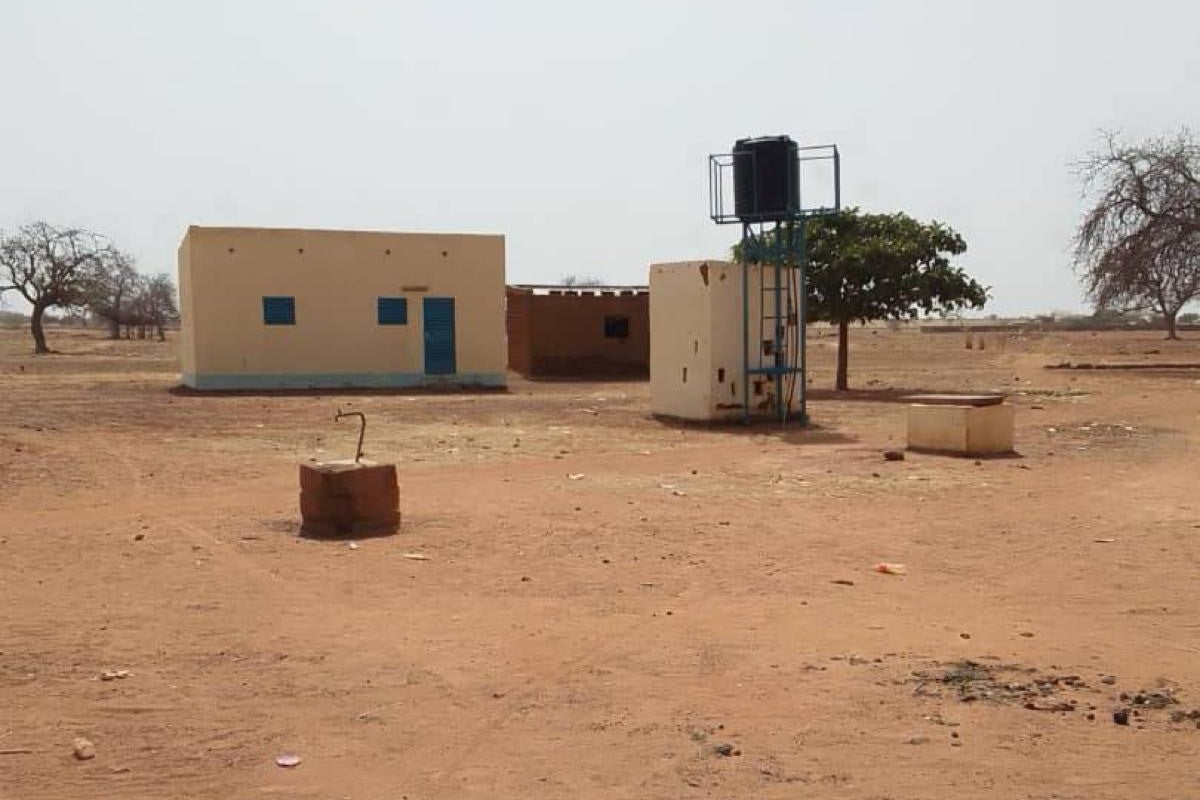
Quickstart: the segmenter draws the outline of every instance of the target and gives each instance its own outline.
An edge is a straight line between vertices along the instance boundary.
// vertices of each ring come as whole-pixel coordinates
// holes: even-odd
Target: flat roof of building
[[[650,288],[645,285],[612,285],[578,286],[539,284],[510,284],[508,288],[540,295],[588,296],[621,295],[634,295],[648,293]]]
[[[430,231],[396,231],[369,229],[303,228],[246,226],[223,226],[189,225],[187,233],[197,232],[210,233],[258,233],[281,234],[356,234],[386,236],[434,236],[457,237],[471,236],[503,238],[503,234]]]

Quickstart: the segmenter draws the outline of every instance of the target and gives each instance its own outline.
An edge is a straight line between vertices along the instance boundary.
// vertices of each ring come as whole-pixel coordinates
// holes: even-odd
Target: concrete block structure
[[[446,386],[504,386],[506,378],[505,325],[505,249],[503,236],[213,227],[191,226],[179,247],[178,258],[182,326],[180,350],[184,385],[201,390]]]
[[[507,306],[508,364],[510,369],[529,377],[592,377],[623,376],[646,377],[649,373],[650,338],[649,289],[645,286],[613,286],[579,287],[518,285],[507,287]]]
[[[961,395],[918,395],[907,399],[911,401],[908,411],[907,430],[907,443],[910,450],[971,456],[1001,455],[1012,453],[1014,449],[1015,410],[1013,406],[1003,402],[1003,397],[996,395],[973,396]]]
[[[653,264],[650,269],[650,342],[651,412],[656,415],[702,422],[743,418],[744,389],[748,388],[751,415],[773,414],[777,406],[773,382],[765,377],[751,378],[750,387],[744,387],[743,270],[747,270],[750,319],[758,320],[765,287],[770,292],[774,276],[771,267],[744,266],[718,260]],[[754,323],[749,343],[752,364],[757,364],[760,357],[770,358],[762,333]],[[798,392],[784,398],[790,413],[799,411]]]

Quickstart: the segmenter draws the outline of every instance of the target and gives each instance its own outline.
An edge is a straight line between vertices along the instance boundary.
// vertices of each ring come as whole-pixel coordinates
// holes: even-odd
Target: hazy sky
[[[843,152],[843,200],[873,211],[901,210],[954,225],[970,244],[962,264],[994,290],[989,312],[1014,313],[1083,306],[1067,258],[1070,238],[1082,204],[1069,163],[1097,143],[1097,129],[1114,127],[1135,138],[1200,123],[1200,4],[1193,0],[921,2],[685,2],[681,0],[361,2],[0,0],[0,228],[37,218],[98,229],[135,254],[143,271],[174,271],[176,247],[188,224],[495,232],[507,235],[509,282],[553,282],[568,274],[593,274],[614,282],[644,282],[652,261],[723,256],[737,232],[708,220],[706,156],[747,135],[788,133],[806,143],[838,142]]]

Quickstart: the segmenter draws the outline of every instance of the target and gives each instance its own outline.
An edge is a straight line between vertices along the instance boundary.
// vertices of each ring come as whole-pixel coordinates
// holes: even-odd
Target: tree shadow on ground
[[[740,420],[700,421],[685,420],[667,416],[651,415],[651,419],[666,427],[682,431],[710,432],[746,436],[768,436],[790,445],[849,444],[856,443],[858,438],[847,433],[810,422],[806,425],[794,418],[781,425],[777,420],[764,417],[756,417],[747,422]]]
[[[865,402],[907,404],[911,402],[909,398],[915,395],[932,394],[993,395],[1007,396],[1010,392],[1003,390],[952,391],[914,388],[887,388],[883,389],[860,389],[840,391],[821,389],[809,389],[807,396],[809,401],[826,402]]]
[[[199,390],[176,384],[167,391],[176,397],[207,398],[238,397],[243,398],[263,397],[267,398],[290,397],[361,396],[452,396],[507,395],[512,393],[508,387],[340,387],[317,389],[245,389]]]
[[[598,374],[576,375],[564,374],[520,375],[518,379],[533,384],[553,384],[557,383],[568,384],[617,383],[648,383],[650,379],[649,373],[614,373],[610,374]]]

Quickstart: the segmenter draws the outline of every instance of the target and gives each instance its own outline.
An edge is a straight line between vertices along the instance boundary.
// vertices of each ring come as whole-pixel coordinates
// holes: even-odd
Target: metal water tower
[[[743,310],[743,416],[748,422],[751,414],[750,387],[755,380],[771,380],[774,384],[775,411],[781,424],[787,422],[789,410],[798,392],[801,423],[807,423],[806,387],[805,220],[840,211],[840,155],[836,145],[800,146],[788,136],[768,136],[736,140],[731,153],[709,155],[709,187],[710,217],[718,224],[739,224],[743,227],[740,249]],[[822,202],[805,205],[803,178],[808,167],[822,164],[832,171]],[[773,275],[773,285],[760,281],[761,302],[751,303],[749,265],[760,265]],[[759,337],[751,347],[752,321],[758,324]],[[752,305],[757,307],[757,320],[752,320]],[[732,183],[732,205],[729,198],[728,183]]]

